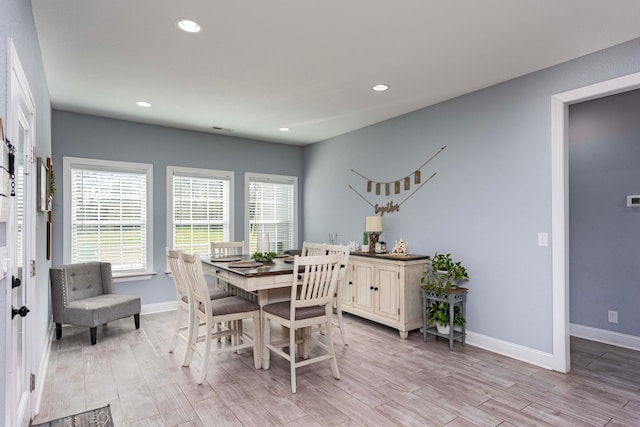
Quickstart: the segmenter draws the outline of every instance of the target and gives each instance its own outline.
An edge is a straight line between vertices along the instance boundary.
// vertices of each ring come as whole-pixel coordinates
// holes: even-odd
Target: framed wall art
[[[49,188],[49,172],[46,164],[41,157],[37,157],[37,184],[38,210],[41,212],[48,212]]]

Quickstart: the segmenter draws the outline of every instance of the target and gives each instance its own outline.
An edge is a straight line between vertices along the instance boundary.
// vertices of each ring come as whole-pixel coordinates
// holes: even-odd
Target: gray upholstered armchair
[[[70,324],[78,326],[86,326],[90,328],[91,344],[96,345],[97,325],[105,325],[111,321],[130,316],[134,316],[135,326],[138,330],[140,323],[140,314],[141,306],[140,297],[115,294],[113,292],[111,264],[103,262],[90,262],[58,266],[50,269],[52,296],[53,320],[56,324],[56,339],[60,339],[62,335],[62,324]]]

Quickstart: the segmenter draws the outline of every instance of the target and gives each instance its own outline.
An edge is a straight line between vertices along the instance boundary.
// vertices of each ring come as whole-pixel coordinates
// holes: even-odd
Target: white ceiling
[[[631,0],[247,0],[31,0],[53,107],[62,110],[302,146],[341,134],[639,37],[640,0]],[[204,31],[196,34],[183,33],[174,26],[178,17],[188,17],[200,23]],[[385,82],[391,89],[381,93],[371,91],[372,85]],[[152,103],[151,109],[135,106],[140,99]],[[280,127],[291,127],[291,132],[279,132]],[[227,129],[222,132],[211,130],[215,126]]]

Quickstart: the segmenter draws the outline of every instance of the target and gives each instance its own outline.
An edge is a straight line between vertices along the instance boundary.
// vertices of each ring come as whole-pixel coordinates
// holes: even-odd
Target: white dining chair
[[[335,294],[335,299],[334,299],[336,311],[337,323],[334,324],[339,328],[342,340],[344,345],[348,345],[348,341],[344,325],[341,299],[342,301],[342,286],[345,285],[344,280],[348,266],[350,251],[350,247],[346,245],[332,245],[326,244],[322,246],[328,255],[339,254],[341,257],[341,267]]]
[[[188,296],[188,289],[186,273],[181,260],[179,251],[170,248],[166,248],[167,263],[171,274],[176,291],[176,321],[174,331],[169,350],[170,354],[174,352],[178,340],[184,342],[184,351],[182,365],[186,367],[186,355],[187,344],[193,328],[191,322],[192,318]],[[210,299],[218,299],[233,296],[224,290],[208,289]],[[187,322],[185,323],[185,314]]]
[[[254,367],[259,370],[261,363],[261,347],[257,344],[261,342],[260,313],[259,304],[237,296],[213,300],[209,299],[207,284],[205,280],[200,256],[182,253],[180,255],[186,274],[188,287],[190,310],[194,327],[189,339],[186,355],[186,364],[191,365],[194,353],[198,355],[201,362],[200,366],[195,368],[200,372],[196,383],[202,384],[207,374],[210,355],[222,352],[239,351],[246,348],[253,348]],[[243,333],[242,320],[251,319],[253,324],[253,339]],[[212,344],[220,338],[231,335],[235,338],[229,343],[215,344],[216,348],[212,348]],[[223,322],[232,326],[232,329],[216,330],[215,326]],[[204,334],[199,333],[200,327],[204,327]]]
[[[336,254],[341,254],[341,272],[336,289],[336,293],[334,299],[334,304],[336,311],[337,322],[332,321],[332,325],[338,327],[340,331],[342,340],[344,345],[348,345],[348,341],[343,320],[341,298],[341,288],[343,284],[348,264],[350,251],[350,247],[345,245],[333,245],[322,243],[315,243],[304,241],[301,252],[301,256]],[[307,354],[307,349],[305,349],[303,353]],[[304,342],[307,343],[306,337]]]
[[[326,353],[298,360],[296,352],[297,343],[296,330],[303,328],[309,328],[322,323],[325,329],[329,331],[332,314],[332,305],[338,278],[340,273],[341,255],[322,255],[318,256],[294,256],[293,271],[299,271],[298,275],[293,274],[290,300],[264,305],[262,309],[262,330],[264,345],[262,352],[263,358],[263,367],[268,370],[270,363],[270,351],[288,360],[290,365],[291,387],[292,393],[296,393],[296,369],[300,367],[326,360],[330,360],[333,377],[339,379],[340,377],[331,332],[325,334],[326,345],[319,343],[321,348],[325,349]],[[274,322],[289,329],[289,339],[278,341],[271,341],[270,330],[271,326]],[[289,347],[288,353],[282,349]]]

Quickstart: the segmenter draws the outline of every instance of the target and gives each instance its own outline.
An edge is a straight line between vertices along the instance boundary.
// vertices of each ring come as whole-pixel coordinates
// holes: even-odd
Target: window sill
[[[145,280],[150,280],[153,276],[157,275],[157,272],[143,272],[141,273],[127,273],[119,275],[113,275],[113,281],[114,283],[134,281]]]

